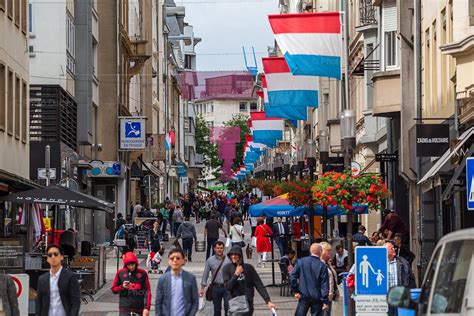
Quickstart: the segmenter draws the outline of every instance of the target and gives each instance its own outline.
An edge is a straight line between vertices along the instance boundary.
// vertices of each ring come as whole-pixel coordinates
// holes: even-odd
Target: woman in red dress
[[[259,261],[258,262],[258,266],[262,265],[264,268],[266,259],[267,252],[271,252],[271,245],[269,236],[273,233],[270,227],[264,223],[264,219],[260,216],[257,220],[257,226],[255,230],[256,244],[256,250],[258,254]]]

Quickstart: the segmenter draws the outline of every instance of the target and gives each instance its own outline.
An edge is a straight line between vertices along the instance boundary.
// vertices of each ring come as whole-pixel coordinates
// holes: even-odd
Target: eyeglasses
[[[169,260],[173,261],[176,260],[182,260],[182,257],[178,256],[171,256],[173,257],[169,257]]]
[[[55,257],[57,257],[61,254],[58,252],[50,252],[52,253],[48,253],[47,256],[51,258],[54,256]]]

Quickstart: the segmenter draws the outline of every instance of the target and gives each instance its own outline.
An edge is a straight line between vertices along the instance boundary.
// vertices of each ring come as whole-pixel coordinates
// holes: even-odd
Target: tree
[[[242,114],[237,114],[232,117],[231,121],[226,121],[225,126],[232,127],[240,127],[240,143],[236,143],[236,159],[234,160],[233,167],[238,168],[242,164],[244,151],[245,141],[246,136],[250,134],[250,129],[248,125],[249,116]]]
[[[218,157],[218,150],[217,145],[210,142],[210,130],[207,122],[201,115],[197,115],[196,118],[195,136],[196,142],[196,152],[205,156],[205,160],[204,164],[211,169],[216,169],[222,166],[222,161]]]

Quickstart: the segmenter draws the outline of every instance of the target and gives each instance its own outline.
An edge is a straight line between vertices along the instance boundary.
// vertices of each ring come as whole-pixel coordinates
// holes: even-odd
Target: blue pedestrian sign
[[[383,247],[357,247],[355,250],[355,282],[356,280],[355,291],[357,296],[370,295],[370,296],[379,295],[386,295],[388,291],[388,255],[387,248]]]
[[[120,150],[126,150],[145,149],[146,145],[145,130],[145,119],[142,117],[120,117]]]
[[[474,157],[470,157],[466,159],[466,182],[467,202],[467,206],[468,210],[474,210]]]

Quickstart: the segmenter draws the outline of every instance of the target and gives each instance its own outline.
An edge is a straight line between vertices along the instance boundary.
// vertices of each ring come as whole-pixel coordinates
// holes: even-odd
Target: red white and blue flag
[[[320,13],[287,14],[275,15],[269,15],[269,20],[276,40],[282,52],[293,75],[308,75],[335,78],[341,80],[341,59],[343,47],[342,42],[341,12],[322,12]]]
[[[267,118],[264,111],[260,111],[258,112],[250,112],[251,119],[249,121],[249,125],[251,128],[254,143],[255,142],[264,144],[270,147],[274,147],[276,145],[276,141],[283,139],[284,124],[284,120],[280,118]]]

